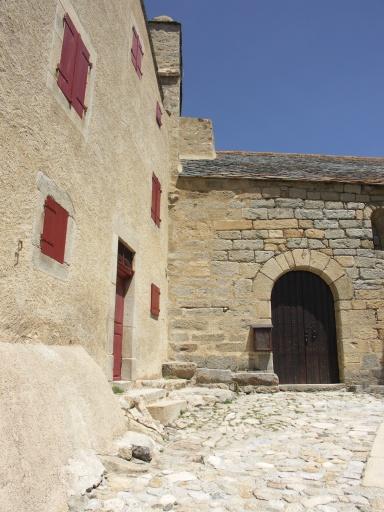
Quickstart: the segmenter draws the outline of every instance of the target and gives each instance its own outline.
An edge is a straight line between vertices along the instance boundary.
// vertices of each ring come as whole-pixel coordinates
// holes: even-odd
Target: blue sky
[[[164,13],[183,23],[184,75],[183,115],[213,119],[217,149],[383,156],[384,152],[384,0],[145,0],[149,18]]]

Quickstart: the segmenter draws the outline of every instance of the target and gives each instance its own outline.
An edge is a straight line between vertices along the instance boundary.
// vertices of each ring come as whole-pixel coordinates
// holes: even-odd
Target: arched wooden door
[[[319,277],[311,272],[301,271],[292,271],[282,276],[276,283],[272,292],[272,321],[273,325],[272,336],[274,371],[279,377],[281,383],[337,383],[339,379],[334,303],[331,291],[325,282]]]

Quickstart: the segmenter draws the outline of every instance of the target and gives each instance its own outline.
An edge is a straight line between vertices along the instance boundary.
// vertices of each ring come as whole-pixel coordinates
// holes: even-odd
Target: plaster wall
[[[0,174],[0,205],[1,227],[0,260],[0,336],[3,341],[27,343],[36,341],[58,345],[81,344],[104,369],[109,378],[112,373],[112,338],[117,248],[119,237],[134,251],[135,284],[128,323],[132,323],[130,346],[125,348],[125,378],[151,378],[159,375],[166,350],[167,254],[167,198],[171,163],[168,113],[163,115],[163,127],[159,128],[155,120],[156,102],[161,100],[146,24],[139,0],[115,0],[108,2],[53,0],[11,0],[2,4],[0,15]],[[71,109],[56,84],[56,67],[59,61],[63,34],[62,16],[69,13],[90,50],[93,65],[87,85],[87,112],[83,122]],[[38,247],[44,201],[38,186],[41,177],[71,204],[70,256],[66,255],[65,272],[55,272],[51,265],[36,265],[36,251]],[[154,171],[162,184],[161,229],[157,228],[150,216],[152,177]],[[132,26],[139,32],[144,51],[143,77],[139,80],[131,61]],[[161,288],[161,312],[158,320],[150,317],[150,288],[152,281]]]
[[[2,512],[67,512],[67,499],[74,491],[73,485],[76,474],[71,469],[77,461],[92,459],[98,454],[112,453],[114,439],[125,432],[125,419],[118,402],[100,368],[82,347],[65,347],[0,343],[0,391],[1,403],[0,426],[0,500]],[[83,467],[83,479],[92,474],[92,465]]]
[[[256,181],[241,179],[217,179],[189,178],[180,176],[171,209],[170,251],[169,260],[170,292],[169,321],[170,359],[195,361],[199,366],[239,369],[271,369],[271,360],[251,352],[250,325],[268,323],[271,319],[271,294],[274,282],[284,273],[296,269],[305,269],[319,274],[331,288],[335,299],[339,357],[340,379],[349,382],[383,382],[383,361],[384,251],[373,250],[371,212],[384,204],[384,189],[380,186],[272,181]]]

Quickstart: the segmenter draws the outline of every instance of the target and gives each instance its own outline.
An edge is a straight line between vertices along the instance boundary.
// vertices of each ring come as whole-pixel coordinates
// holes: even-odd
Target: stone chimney
[[[181,112],[182,96],[182,58],[181,47],[182,41],[181,24],[166,16],[160,16],[148,21],[149,30],[151,34],[155,56],[158,68],[159,80],[163,89],[164,97],[164,106],[171,114],[180,116]]]

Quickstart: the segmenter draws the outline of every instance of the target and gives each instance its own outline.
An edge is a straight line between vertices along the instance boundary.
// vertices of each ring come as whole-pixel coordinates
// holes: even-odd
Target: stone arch
[[[351,301],[353,298],[353,287],[350,279],[342,266],[335,260],[331,257],[319,251],[306,249],[296,249],[281,254],[270,259],[262,265],[254,281],[254,293],[257,323],[263,324],[271,322],[272,318],[271,303],[271,296],[273,287],[276,281],[283,275],[288,272],[295,270],[304,270],[315,273],[327,283],[331,290],[334,298],[336,321],[338,352],[340,373],[340,380],[344,381],[344,366],[343,333],[345,330],[343,327],[343,318],[342,311],[351,309]]]

